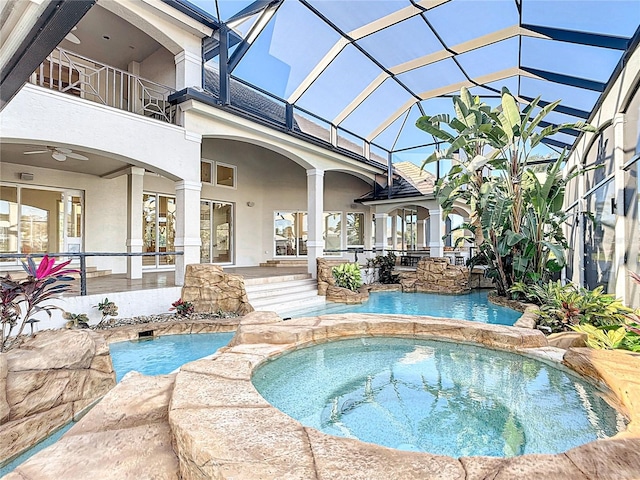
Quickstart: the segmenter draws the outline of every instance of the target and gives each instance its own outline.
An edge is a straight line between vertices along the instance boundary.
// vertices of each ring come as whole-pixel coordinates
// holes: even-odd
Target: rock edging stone
[[[185,281],[181,295],[182,301],[193,303],[195,312],[200,313],[232,312],[238,315],[246,315],[254,310],[248,300],[243,277],[239,275],[225,273],[220,266],[208,264],[191,264],[186,266]]]
[[[0,381],[0,405],[5,404],[10,408],[7,416],[5,406],[0,423],[0,460],[6,461],[44,438],[68,422],[88,406],[107,393],[116,383],[108,345],[102,335],[89,330],[47,330],[25,340],[19,347],[0,354],[0,377],[5,376],[4,381]],[[3,371],[6,364],[6,376]]]
[[[335,339],[358,336],[389,335],[445,339],[525,352],[530,348],[534,351],[547,345],[545,336],[538,330],[478,324],[471,322],[394,315],[384,316],[347,314],[296,319],[285,322],[241,324],[231,344],[213,357],[188,364],[178,373],[169,417],[184,478],[194,479],[314,479],[385,480],[389,478],[466,480],[527,478],[533,480],[569,478],[592,480],[605,478],[627,480],[640,478],[640,435],[632,428],[610,439],[595,441],[556,455],[525,455],[511,458],[465,457],[458,459],[425,453],[403,452],[346,438],[333,437],[304,426],[267,404],[251,383],[252,372],[260,364],[288,350]],[[637,400],[640,396],[640,381],[631,374],[640,368],[640,358],[634,358],[623,383],[614,392],[633,391],[636,399],[627,410],[635,427],[640,416]],[[604,379],[609,386],[615,377],[615,360],[611,365],[611,378]],[[598,358],[589,358],[597,371]]]

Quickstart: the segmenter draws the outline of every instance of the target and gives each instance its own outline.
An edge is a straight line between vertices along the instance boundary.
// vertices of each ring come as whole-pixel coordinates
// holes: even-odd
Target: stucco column
[[[624,131],[625,115],[621,113],[615,115],[613,120],[614,146],[613,158],[614,164],[614,178],[616,211],[615,224],[615,245],[613,270],[616,276],[615,295],[627,304],[627,289],[628,273],[625,260],[626,253],[625,244],[626,246],[625,218],[624,214],[625,204],[625,172],[622,168],[625,162],[624,151]]]
[[[194,87],[201,88],[202,78],[202,58],[200,54],[198,54],[184,50],[176,55],[175,55],[174,59],[176,67],[176,90],[181,90],[188,87]]]
[[[175,262],[175,285],[183,285],[186,265],[200,263],[200,247],[201,243],[200,234],[200,200],[201,182],[182,180],[175,183],[176,203],[176,228],[174,245],[176,251],[183,251],[184,255],[177,255]]]
[[[442,238],[445,233],[445,226],[442,214],[442,209],[440,207],[433,209],[429,209],[429,239],[430,257],[444,257],[444,244]]]
[[[134,167],[130,167],[127,179],[127,238],[126,240],[127,252],[132,253],[138,253],[142,252],[143,244],[143,198],[144,168]],[[127,278],[132,279],[138,279],[142,278],[142,256],[135,256],[133,257],[127,257]]]
[[[387,245],[386,241],[388,232],[387,231],[387,224],[388,214],[384,213],[374,213],[375,227],[375,243],[376,255],[386,255]]]
[[[323,256],[324,245],[323,234],[323,209],[324,171],[319,169],[309,169],[307,172],[307,200],[308,222],[307,252],[308,266],[308,271],[312,276],[312,278],[317,278],[317,263],[316,259]]]
[[[424,249],[426,246],[426,233],[425,235],[426,219],[421,219],[417,221],[417,246],[416,244],[417,249]]]

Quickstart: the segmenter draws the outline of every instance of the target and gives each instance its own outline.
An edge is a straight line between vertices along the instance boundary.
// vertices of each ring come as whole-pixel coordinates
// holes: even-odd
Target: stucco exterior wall
[[[235,203],[236,265],[241,266],[254,265],[274,257],[274,241],[273,220],[275,211],[307,211],[307,176],[304,168],[292,161],[276,153],[258,146],[237,141],[204,139],[202,153],[203,160],[218,161],[237,167],[237,188],[221,187],[203,183],[201,195],[203,199]],[[369,208],[358,204],[356,208],[351,207],[355,198],[367,192],[371,188],[367,183],[347,173],[327,171],[324,178],[324,211],[359,211],[368,213]],[[254,202],[254,207],[248,207],[247,202]]]
[[[140,65],[140,76],[158,83],[175,89],[176,81],[175,64],[174,57],[170,52],[163,48],[160,48],[147,57]]]

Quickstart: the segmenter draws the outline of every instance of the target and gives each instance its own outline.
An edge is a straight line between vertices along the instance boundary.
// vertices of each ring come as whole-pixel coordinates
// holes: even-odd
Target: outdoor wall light
[[[255,206],[255,202],[251,201],[247,201],[249,202],[246,202],[246,205],[249,207],[253,207]]]

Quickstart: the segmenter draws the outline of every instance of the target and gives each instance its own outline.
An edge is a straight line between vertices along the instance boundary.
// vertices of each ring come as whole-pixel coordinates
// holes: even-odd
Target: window
[[[201,160],[201,182],[206,183],[213,184],[213,163],[209,161]]]
[[[236,168],[235,166],[203,159],[201,162],[201,182],[224,187],[236,188]]]
[[[341,226],[342,214],[339,212],[324,212],[324,221],[323,238],[325,242],[325,255],[341,255],[342,244],[341,243]]]
[[[613,284],[615,276],[612,271],[615,249],[615,214],[613,210],[613,201],[616,192],[613,180],[600,186],[586,197],[586,212],[584,216],[585,233],[584,244],[584,261],[583,265],[585,276],[585,286],[592,290],[601,285],[605,287],[605,292],[614,291]]]
[[[347,246],[364,246],[364,213],[349,212],[346,214],[347,224]]]
[[[237,167],[216,162],[216,186],[223,186],[235,188],[236,186],[235,180],[236,178],[236,168]]]

